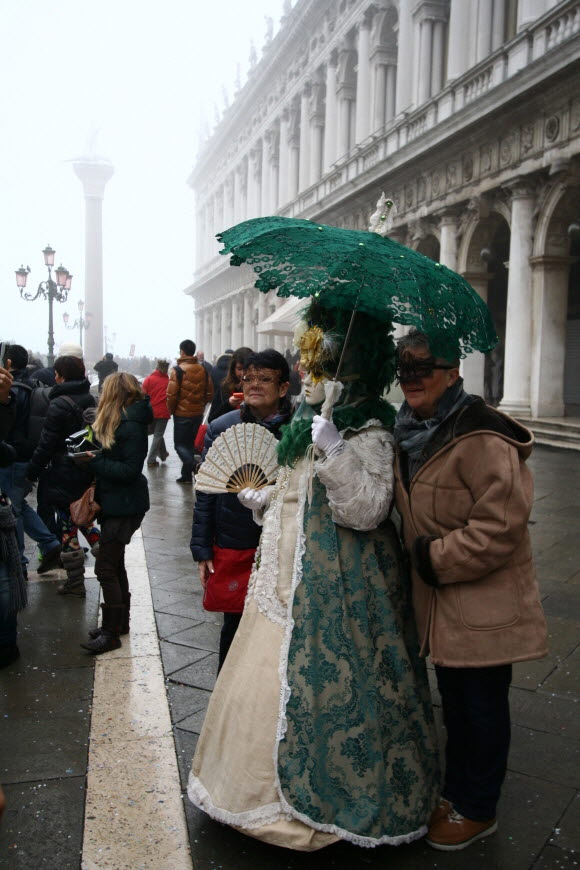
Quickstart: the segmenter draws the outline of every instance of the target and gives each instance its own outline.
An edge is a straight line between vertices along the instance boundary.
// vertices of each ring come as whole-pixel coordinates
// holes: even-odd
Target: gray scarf
[[[27,590],[24,578],[16,536],[16,521],[10,503],[5,504],[0,501],[0,559],[6,567],[8,575],[9,598],[8,609],[9,613],[15,613],[23,609],[27,603]]]
[[[472,401],[472,396],[463,390],[463,379],[459,378],[453,386],[448,388],[438,402],[434,416],[428,419],[422,419],[416,416],[406,401],[401,406],[396,417],[394,431],[395,443],[408,454],[410,476],[412,477],[421,464],[421,457],[425,447],[443,422],[460,408]]]

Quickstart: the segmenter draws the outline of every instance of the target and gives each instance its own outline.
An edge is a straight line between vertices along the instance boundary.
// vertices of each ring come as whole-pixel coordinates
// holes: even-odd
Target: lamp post
[[[90,312],[87,312],[83,318],[84,303],[82,299],[78,301],[79,318],[75,320],[73,324],[69,325],[68,322],[70,318],[68,312],[63,313],[63,320],[66,329],[79,329],[79,341],[81,349],[83,348],[83,330],[89,329],[92,316]]]
[[[55,279],[53,280],[52,273],[55,251],[48,245],[43,251],[45,265],[48,270],[48,279],[40,283],[35,293],[25,291],[28,275],[31,271],[29,267],[22,266],[16,272],[16,281],[22,298],[27,301],[34,301],[40,297],[48,299],[49,307],[48,340],[48,365],[52,366],[54,362],[53,301],[63,302],[67,299],[71,286],[73,276],[61,265],[54,271]]]

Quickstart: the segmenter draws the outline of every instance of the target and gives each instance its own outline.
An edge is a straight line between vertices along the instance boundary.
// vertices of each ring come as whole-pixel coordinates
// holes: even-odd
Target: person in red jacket
[[[149,434],[153,434],[153,438],[147,459],[147,466],[156,466],[158,455],[162,462],[166,460],[169,454],[167,450],[164,438],[164,434],[170,415],[166,401],[167,388],[169,379],[168,374],[169,363],[165,360],[158,360],[156,369],[143,381],[142,389],[149,397],[154,416],[154,420],[150,427]]]

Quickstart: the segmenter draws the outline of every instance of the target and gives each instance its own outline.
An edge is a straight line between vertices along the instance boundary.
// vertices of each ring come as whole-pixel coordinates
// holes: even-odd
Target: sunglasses
[[[429,358],[408,360],[399,360],[396,365],[395,374],[397,383],[402,384],[409,383],[419,379],[431,377],[436,369],[449,370],[457,367],[451,364],[438,364],[433,356]]]

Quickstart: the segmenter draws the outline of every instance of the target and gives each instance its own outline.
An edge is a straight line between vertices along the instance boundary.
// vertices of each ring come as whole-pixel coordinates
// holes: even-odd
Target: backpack
[[[27,431],[26,437],[35,447],[39,442],[40,436],[47,413],[50,401],[49,397],[52,387],[44,385],[39,381],[35,381],[33,386],[19,381],[15,381],[15,385],[29,393],[28,412],[25,421]]]

